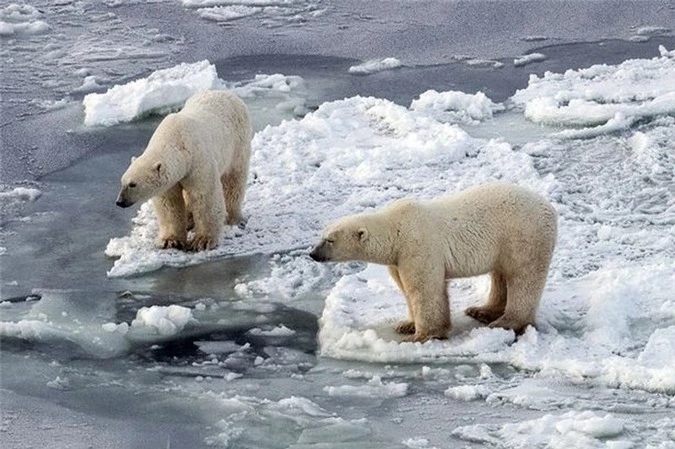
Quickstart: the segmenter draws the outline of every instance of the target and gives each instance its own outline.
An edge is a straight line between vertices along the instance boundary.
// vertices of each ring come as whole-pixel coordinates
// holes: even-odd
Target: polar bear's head
[[[385,264],[389,263],[395,248],[395,244],[391,238],[387,221],[379,214],[363,214],[346,217],[329,226],[324,230],[321,242],[313,248],[309,255],[314,260],[320,262],[340,262],[354,260]]]
[[[136,203],[145,201],[156,195],[166,188],[167,182],[165,174],[165,164],[161,161],[151,160],[142,156],[138,158],[132,158],[131,164],[121,179],[121,187],[116,201],[116,205],[124,208],[129,207]]]

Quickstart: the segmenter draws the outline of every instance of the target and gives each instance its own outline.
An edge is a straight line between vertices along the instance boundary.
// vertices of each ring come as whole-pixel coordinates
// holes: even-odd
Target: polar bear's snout
[[[129,200],[125,194],[125,190],[123,187],[120,191],[116,200],[116,205],[119,207],[126,208],[131,206],[135,203],[134,202]]]
[[[327,242],[323,241],[311,250],[309,255],[312,259],[318,262],[325,262],[329,260],[327,253],[326,243]]]

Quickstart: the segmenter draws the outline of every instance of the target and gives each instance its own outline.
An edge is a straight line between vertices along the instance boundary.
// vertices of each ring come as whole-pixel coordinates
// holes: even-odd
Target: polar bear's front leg
[[[440,264],[433,261],[420,261],[410,260],[406,265],[398,267],[400,278],[413,310],[415,333],[406,340],[413,342],[424,342],[430,339],[446,339],[450,326],[450,312],[444,266],[442,262]]]
[[[182,249],[186,246],[187,240],[187,229],[186,224],[187,216],[181,187],[176,185],[160,195],[152,198],[153,207],[158,220],[159,232],[157,243],[158,247],[165,249],[171,248]]]
[[[224,204],[222,194],[222,190],[219,183],[212,183],[208,187],[203,185],[200,187],[186,189],[190,206],[194,221],[194,236],[188,243],[188,249],[192,251],[201,251],[215,248],[219,243],[221,238],[224,220]]]

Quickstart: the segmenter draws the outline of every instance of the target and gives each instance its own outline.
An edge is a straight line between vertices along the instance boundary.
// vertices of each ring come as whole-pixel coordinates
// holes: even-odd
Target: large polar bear
[[[489,326],[511,329],[518,333],[533,323],[545,283],[557,236],[557,214],[552,205],[542,197],[519,186],[498,182],[471,188],[455,195],[424,202],[400,200],[376,212],[345,217],[324,229],[322,241],[309,253],[313,259],[319,262],[357,260],[386,265],[392,277],[405,296],[408,307],[408,319],[395,326],[398,333],[411,334],[408,341],[422,342],[432,338],[445,339],[450,328],[450,312],[446,280],[491,273],[491,288],[486,305],[467,308],[466,314]]]
[[[151,199],[159,224],[158,246],[198,251],[213,248],[219,243],[224,222],[231,225],[242,221],[241,206],[245,193],[251,149],[251,127],[247,107],[235,94],[222,91],[205,91],[189,98],[180,112],[167,115],[158,126],[141,156],[132,160],[131,164],[121,179],[121,188],[116,203],[120,208]],[[188,242],[188,229],[194,227],[194,237]]]

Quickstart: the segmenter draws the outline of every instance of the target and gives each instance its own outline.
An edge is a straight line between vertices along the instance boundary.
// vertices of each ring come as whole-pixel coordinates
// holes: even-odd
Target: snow
[[[643,59],[628,60],[618,65],[598,65],[578,70],[569,70],[562,74],[546,72],[542,78],[531,74],[527,88],[518,91],[512,98],[513,102],[524,110],[525,117],[537,123],[559,126],[578,126],[590,128],[601,126],[594,135],[584,130],[579,137],[590,137],[605,132],[625,128],[633,122],[642,118],[675,113],[675,58],[665,48],[660,47],[661,56],[649,60]]]
[[[366,75],[386,70],[390,70],[396,68],[401,67],[402,65],[401,61],[392,57],[379,60],[370,60],[354,66],[349,67],[348,72],[352,74],[359,75]]]
[[[441,121],[453,123],[473,124],[488,119],[492,117],[494,113],[505,110],[502,104],[493,102],[482,92],[478,92],[473,95],[462,92],[452,91],[438,92],[434,90],[429,90],[421,94],[419,98],[412,101],[410,108],[412,110],[429,114]]]
[[[539,62],[546,60],[548,58],[544,54],[535,52],[522,56],[513,60],[513,65],[517,67],[521,67],[532,63]]]

